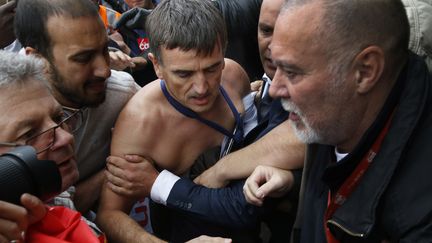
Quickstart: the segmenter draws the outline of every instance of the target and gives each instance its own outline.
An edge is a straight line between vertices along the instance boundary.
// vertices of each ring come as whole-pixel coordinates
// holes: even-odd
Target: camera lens
[[[6,201],[16,204],[20,204],[20,198],[23,193],[29,193],[38,197],[43,201],[49,200],[60,193],[62,181],[60,173],[55,162],[48,160],[38,160],[36,156],[36,152],[32,146],[20,146],[0,156],[0,200]]]

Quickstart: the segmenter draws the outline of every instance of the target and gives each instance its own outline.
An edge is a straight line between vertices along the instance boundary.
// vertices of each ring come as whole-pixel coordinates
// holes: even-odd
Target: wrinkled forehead
[[[13,84],[6,87],[0,87],[0,113],[6,114],[10,117],[14,116],[14,114],[20,114],[25,113],[31,117],[37,113],[44,113],[48,114],[50,110],[51,111],[55,109],[62,108],[52,95],[49,89],[46,85],[41,82],[37,81],[30,81],[20,84]]]
[[[42,126],[44,121],[60,113],[62,108],[52,95],[49,90],[44,84],[37,82],[28,82],[23,85],[13,85],[0,88],[0,113],[4,114],[0,120],[0,130],[5,129],[0,134],[0,139],[3,140],[7,139],[10,140],[16,139],[14,135],[24,129],[37,129]]]
[[[278,17],[275,25],[274,34],[270,47],[272,51],[272,53],[281,47],[300,48],[304,48],[305,50],[318,47],[316,45],[323,46],[325,43],[320,42],[320,26],[323,12],[318,4],[308,4],[292,8],[282,10]]]
[[[199,50],[195,49],[186,50],[182,48],[178,47],[173,49],[169,49],[165,47],[162,47],[160,52],[161,56],[160,58],[164,65],[168,64],[172,64],[174,63],[179,65],[187,63],[202,62],[212,62],[216,60],[223,60],[224,56],[222,50],[219,45],[216,45],[213,50],[209,53],[204,53]]]

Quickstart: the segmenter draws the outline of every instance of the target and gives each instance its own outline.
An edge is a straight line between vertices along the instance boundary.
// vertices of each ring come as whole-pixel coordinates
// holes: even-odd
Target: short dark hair
[[[369,46],[374,45],[378,46],[383,49],[387,63],[386,67],[399,69],[406,61],[408,57],[408,49],[410,32],[408,20],[404,6],[400,0],[285,0],[284,11],[288,8],[315,2],[322,3],[324,13],[323,20],[318,31],[319,40],[318,41],[326,46],[329,57],[333,59],[338,67],[333,67],[339,70],[344,69],[360,51]]]
[[[146,20],[146,31],[148,32],[151,51],[161,63],[160,52],[162,46],[168,49],[172,49],[179,48],[185,51],[196,50],[198,55],[210,55],[218,44],[224,52],[227,44],[227,35],[225,23],[219,11],[210,0],[165,0],[160,3],[152,12]]]
[[[49,18],[53,16],[65,16],[73,18],[92,16],[99,16],[98,10],[94,3],[89,0],[20,0],[17,5],[15,18],[14,22],[15,26],[15,33],[18,39],[24,47],[31,47],[35,49],[43,56],[47,58],[50,56],[51,44],[46,25]]]

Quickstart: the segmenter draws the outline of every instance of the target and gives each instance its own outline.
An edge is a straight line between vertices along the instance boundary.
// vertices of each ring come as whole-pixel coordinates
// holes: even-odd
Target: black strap
[[[177,111],[190,118],[195,119],[201,122],[223,134],[231,139],[234,139],[235,142],[240,144],[243,139],[243,122],[241,117],[225,90],[220,85],[220,91],[225,100],[230,108],[235,118],[236,123],[236,127],[234,130],[234,134],[230,132],[223,127],[216,123],[212,121],[205,119],[201,117],[195,112],[188,108],[184,106],[172,97],[169,93],[166,87],[164,80],[160,80],[160,85],[163,92],[168,101]]]

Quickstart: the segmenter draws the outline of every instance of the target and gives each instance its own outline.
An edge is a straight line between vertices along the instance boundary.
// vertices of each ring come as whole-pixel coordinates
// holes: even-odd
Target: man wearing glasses
[[[17,37],[23,45],[27,54],[33,54],[43,58],[49,66],[52,77],[49,81],[55,98],[64,108],[64,112],[68,114],[77,113],[72,122],[75,128],[73,132],[75,140],[77,161],[80,178],[76,185],[75,202],[78,210],[84,213],[96,203],[104,177],[105,160],[109,153],[111,137],[111,131],[118,114],[124,105],[139,88],[128,73],[111,71],[109,67],[108,38],[104,26],[94,5],[91,1],[83,0],[23,0],[18,3],[16,11],[15,26]]]
[[[38,160],[52,160],[57,164],[62,178],[62,191],[66,190],[78,180],[78,172],[74,152],[73,136],[68,131],[68,122],[73,120],[75,114],[65,117],[61,107],[51,94],[46,82],[43,62],[35,58],[27,57],[7,52],[0,51],[0,113],[4,114],[0,120],[0,155],[20,145],[29,145],[35,148]],[[0,242],[7,242],[15,240],[23,240],[24,233],[28,226],[40,220],[45,214],[45,207],[39,199],[29,194],[24,194],[21,198],[21,206],[0,201]]]

